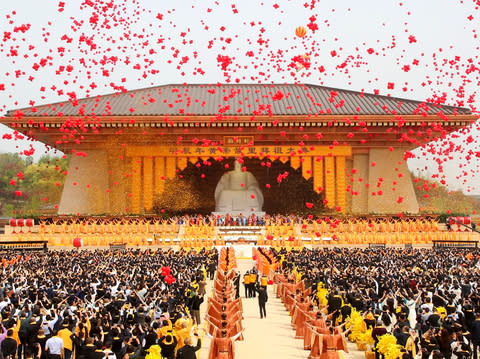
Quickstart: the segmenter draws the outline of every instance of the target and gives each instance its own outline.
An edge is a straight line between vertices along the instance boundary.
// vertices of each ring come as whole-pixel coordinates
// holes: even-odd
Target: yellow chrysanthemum
[[[325,307],[326,306],[328,302],[327,298],[328,294],[328,290],[327,290],[322,282],[319,282],[317,285],[317,296],[319,304],[319,307],[320,309]]]
[[[402,345],[397,344],[397,340],[394,335],[390,334],[385,334],[380,337],[376,347],[378,352],[384,355],[385,359],[395,359],[399,357],[401,351]]]

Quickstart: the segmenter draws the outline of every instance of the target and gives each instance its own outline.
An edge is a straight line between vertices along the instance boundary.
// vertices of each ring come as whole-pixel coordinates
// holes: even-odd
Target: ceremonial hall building
[[[248,165],[248,159],[280,161],[295,170],[301,170],[302,177],[309,182],[315,191],[323,193],[327,207],[351,214],[369,214],[418,213],[419,209],[406,161],[405,152],[467,126],[477,119],[468,109],[435,105],[409,100],[311,85],[222,84],[218,85],[185,84],[160,86],[120,93],[9,111],[0,122],[52,147],[72,155],[59,209],[59,214],[151,214],[155,196],[162,196],[166,182],[179,176],[189,163],[195,164],[199,161],[243,157]],[[223,174],[218,173],[214,181]]]

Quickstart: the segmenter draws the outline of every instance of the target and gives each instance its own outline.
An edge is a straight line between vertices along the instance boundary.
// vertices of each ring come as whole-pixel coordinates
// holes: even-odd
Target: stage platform
[[[363,246],[374,245],[397,246],[428,246],[445,241],[461,241],[473,243],[480,240],[480,233],[457,229],[448,231],[446,226],[430,218],[417,218],[397,221],[381,218],[373,219],[346,219],[327,222],[322,220],[297,223],[275,223],[271,220],[264,225],[238,226],[216,226],[212,224],[180,224],[145,218],[124,219],[98,218],[87,219],[63,218],[56,218],[43,220],[28,227],[7,225],[3,226],[4,234],[0,234],[0,241],[47,241],[49,249],[57,247],[71,247],[76,238],[80,239],[83,247],[108,247],[113,244],[129,247],[154,247],[161,246],[189,248],[194,247],[198,248],[229,245],[252,246],[264,245],[276,247],[285,246],[293,247],[340,246]]]

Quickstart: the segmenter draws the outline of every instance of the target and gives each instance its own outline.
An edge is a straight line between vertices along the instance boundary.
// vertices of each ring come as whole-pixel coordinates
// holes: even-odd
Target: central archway
[[[262,190],[264,198],[263,211],[269,214],[300,214],[321,213],[325,211],[323,191],[319,194],[313,190],[313,179],[305,180],[300,169],[295,170],[290,165],[290,161],[283,162],[279,160],[274,161],[251,158],[244,158],[243,166],[255,176]],[[158,214],[167,213],[171,215],[188,214],[200,214],[207,215],[215,211],[215,201],[214,196],[215,188],[222,175],[233,168],[234,158],[228,158],[220,161],[210,158],[193,163],[189,162],[185,169],[177,172],[176,178],[165,181],[165,190],[162,194],[155,197],[153,211]]]

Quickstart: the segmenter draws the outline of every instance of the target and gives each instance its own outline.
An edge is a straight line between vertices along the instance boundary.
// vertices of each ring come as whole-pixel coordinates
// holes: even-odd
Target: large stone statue
[[[247,171],[242,171],[241,164],[237,161],[235,161],[235,169],[224,174],[218,183],[215,190],[216,212],[221,213],[237,214],[241,213],[245,215],[254,212],[261,212],[263,204],[263,195],[257,181],[253,175],[253,174]]]

